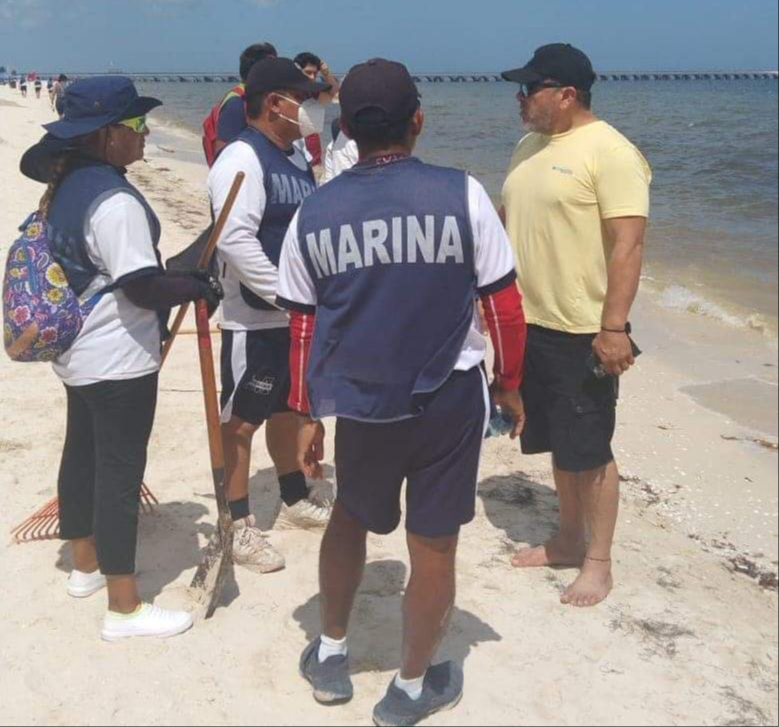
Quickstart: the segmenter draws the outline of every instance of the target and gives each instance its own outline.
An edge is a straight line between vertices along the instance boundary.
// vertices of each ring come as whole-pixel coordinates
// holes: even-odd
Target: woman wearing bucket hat
[[[101,636],[110,642],[137,636],[171,637],[184,632],[193,625],[189,613],[168,611],[141,602],[136,588],[135,567],[139,499],[156,405],[161,344],[167,308],[204,297],[214,308],[222,297],[219,285],[203,274],[165,274],[157,248],[160,238],[160,223],[143,195],[125,179],[125,168],[143,158],[147,129],[145,115],[162,104],[157,99],[140,97],[131,81],[120,76],[79,80],[65,91],[63,118],[46,126],[47,135],[24,155],[21,166],[24,175],[48,184],[39,209],[48,224],[51,250],[66,274],[61,285],[69,285],[84,302],[94,306],[73,346],[53,364],[65,386],[68,404],[67,431],[58,483],[62,539],[71,541],[75,568],[68,582],[68,594],[79,599],[91,596],[108,586],[108,608]]]

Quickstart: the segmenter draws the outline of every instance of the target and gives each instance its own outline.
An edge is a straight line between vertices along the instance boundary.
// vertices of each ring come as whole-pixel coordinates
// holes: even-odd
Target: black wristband
[[[632,332],[632,327],[630,323],[627,323],[624,329],[611,329],[603,327],[601,329],[602,332],[605,332],[619,334],[625,334],[630,335]]]

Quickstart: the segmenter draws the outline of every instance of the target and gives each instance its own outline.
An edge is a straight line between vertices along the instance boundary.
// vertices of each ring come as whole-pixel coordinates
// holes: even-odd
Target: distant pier
[[[779,71],[707,71],[703,72],[617,72],[601,73],[598,77],[600,81],[611,82],[688,81],[762,80],[779,80]],[[205,74],[187,73],[181,74],[156,73],[152,74],[124,74],[138,82],[171,83],[237,83],[241,80],[233,74]],[[414,80],[418,83],[491,83],[504,82],[499,74],[490,73],[442,74],[414,74]],[[90,76],[99,74],[70,74],[76,77]]]

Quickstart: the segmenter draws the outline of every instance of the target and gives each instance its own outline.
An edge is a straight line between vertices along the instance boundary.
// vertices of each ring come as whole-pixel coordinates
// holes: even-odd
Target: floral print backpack
[[[103,294],[99,294],[82,304],[69,285],[63,269],[53,258],[49,244],[50,226],[38,213],[33,213],[19,229],[22,235],[10,248],[4,272],[3,307],[3,326],[5,351],[12,360],[23,362],[52,362],[70,349],[83,327],[85,321]]]

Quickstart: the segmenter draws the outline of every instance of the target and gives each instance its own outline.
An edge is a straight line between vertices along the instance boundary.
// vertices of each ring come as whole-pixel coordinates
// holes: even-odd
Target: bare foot
[[[580,576],[565,592],[561,598],[561,603],[580,608],[588,608],[596,606],[605,600],[611,592],[614,585],[612,573],[611,562],[604,562],[585,560]]]
[[[579,567],[583,563],[586,547],[583,540],[571,540],[558,534],[544,545],[518,551],[512,559],[512,565],[517,568],[536,568],[562,566]]]

